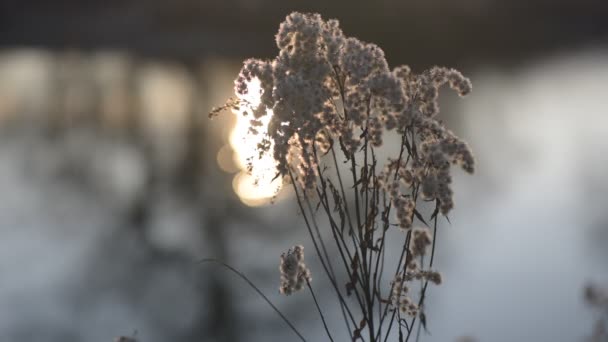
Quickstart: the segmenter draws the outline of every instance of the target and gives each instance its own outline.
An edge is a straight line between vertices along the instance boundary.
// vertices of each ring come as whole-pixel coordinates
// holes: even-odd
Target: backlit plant
[[[352,340],[385,341],[392,335],[406,342],[413,334],[415,324],[426,324],[425,301],[428,283],[441,284],[442,276],[434,267],[438,219],[453,210],[452,167],[457,166],[472,174],[475,162],[470,147],[439,120],[438,94],[440,86],[447,85],[463,97],[471,91],[471,82],[455,69],[436,67],[416,74],[407,66],[389,67],[381,48],[344,35],[337,20],[324,21],[319,14],[291,13],[280,26],[275,40],[280,54],[273,60],[247,59],[235,81],[236,97],[212,111],[211,116],[231,108],[250,119],[249,134],[258,136],[257,155],[250,160],[250,169],[256,169],[256,159],[271,154],[276,164],[276,175],[292,187],[316,254],[338,300],[346,328]],[[289,295],[304,287],[310,288],[330,341],[334,327],[328,327],[311,287],[311,272],[304,263],[303,246],[295,246],[281,257],[281,293]],[[399,249],[389,251],[388,234],[399,241]],[[387,146],[392,137],[398,146]]]

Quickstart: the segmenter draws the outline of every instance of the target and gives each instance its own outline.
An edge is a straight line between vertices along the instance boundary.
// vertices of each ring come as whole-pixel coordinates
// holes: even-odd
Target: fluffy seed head
[[[304,264],[304,248],[298,244],[287,251],[288,252],[282,254],[280,258],[280,267],[279,267],[281,279],[279,289],[281,294],[289,295],[303,288],[304,285],[312,281],[310,269]]]

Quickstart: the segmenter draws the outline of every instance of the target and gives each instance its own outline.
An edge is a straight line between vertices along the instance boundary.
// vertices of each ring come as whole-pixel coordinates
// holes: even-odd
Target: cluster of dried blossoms
[[[280,277],[281,275],[280,293],[287,295],[289,295],[301,289],[312,280],[310,271],[304,262],[304,256],[303,247],[298,245],[293,247],[285,253],[282,254],[280,260]]]
[[[446,127],[437,117],[439,88],[447,84],[462,97],[471,91],[471,82],[455,69],[434,67],[417,75],[407,65],[390,69],[383,52],[379,47],[344,35],[336,20],[324,21],[319,14],[291,13],[280,26],[276,39],[279,55],[273,60],[246,59],[235,83],[236,98],[221,108],[237,108],[251,120],[250,134],[259,134],[263,116],[271,116],[263,141],[258,146],[260,155],[271,153],[276,162],[277,176],[284,176],[293,187],[318,257],[339,298],[346,324],[353,339],[362,338],[362,331],[367,328],[370,342],[390,333],[396,314],[398,330],[405,328],[409,337],[417,315],[421,315],[427,283],[441,283],[441,275],[432,269],[434,242],[426,266],[424,257],[436,235],[438,214],[447,215],[453,207],[451,166],[456,165],[471,174],[474,170],[474,158],[469,146]],[[383,296],[382,289],[387,232],[394,224],[404,231],[403,246],[397,268],[393,275],[389,295]],[[297,247],[281,258],[281,292],[289,294],[301,287],[300,271],[304,279],[310,275],[305,267],[301,270]],[[347,290],[345,294],[332,265],[337,262],[330,257],[316,221],[313,200],[326,214],[339,259],[348,276]],[[377,152],[383,145],[387,134],[399,135],[401,151],[383,165],[376,158]],[[354,296],[364,320],[355,319],[344,296]],[[418,301],[411,300],[409,284],[415,281],[423,283]],[[425,219],[417,206],[424,201],[435,204],[433,212]],[[351,168],[346,175],[341,175],[339,166],[343,160]],[[401,311],[413,317],[410,324],[402,324]],[[261,101],[246,101],[253,96]],[[414,224],[427,226],[413,229]]]
[[[403,313],[414,317],[418,312],[419,306],[409,296],[409,290],[408,283],[417,280],[421,281],[424,280],[429,281],[437,285],[441,284],[442,280],[442,276],[439,272],[431,270],[423,270],[419,268],[417,261],[417,257],[423,257],[427,252],[428,247],[432,242],[431,231],[427,228],[414,228],[412,231],[409,251],[411,258],[405,267],[405,271],[398,273],[391,282],[392,291],[390,297],[390,303],[397,308]]]

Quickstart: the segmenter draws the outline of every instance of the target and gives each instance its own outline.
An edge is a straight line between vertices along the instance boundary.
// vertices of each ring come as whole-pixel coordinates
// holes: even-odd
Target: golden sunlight
[[[233,188],[243,203],[249,206],[258,206],[266,204],[270,202],[273,196],[277,194],[281,187],[282,181],[280,177],[272,181],[276,174],[275,162],[271,154],[265,154],[260,158],[257,149],[257,145],[261,142],[267,131],[266,129],[272,115],[272,111],[270,109],[265,117],[261,118],[263,126],[259,127],[257,135],[253,135],[249,131],[251,116],[243,116],[241,111],[234,111],[236,118],[236,123],[230,134],[229,141],[233,151],[233,157],[235,164],[242,170],[233,178]],[[260,104],[260,81],[257,79],[253,79],[248,86],[249,94],[242,99],[249,101],[254,107]],[[253,166],[250,173],[247,169],[249,164]]]

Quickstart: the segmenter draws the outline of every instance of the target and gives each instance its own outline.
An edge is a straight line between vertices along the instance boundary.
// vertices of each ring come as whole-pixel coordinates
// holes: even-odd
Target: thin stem
[[[335,282],[337,279],[331,262],[324,242],[321,235],[320,230],[316,221],[315,215],[308,197],[305,193],[303,196],[307,205],[311,219],[319,240],[324,254],[327,261],[327,265]],[[346,313],[343,305],[340,302],[340,306],[345,323],[350,334],[350,325],[346,317]],[[340,248],[338,241],[336,242]],[[317,164],[318,166],[318,160],[316,160]],[[316,151],[315,153],[315,159],[316,157]],[[322,179],[321,173],[320,175],[321,179]],[[320,198],[321,202],[323,200]]]
[[[435,249],[437,237],[437,217],[438,213],[436,211],[434,218],[434,226],[433,237],[430,262],[429,268],[431,268],[433,265],[434,257],[435,253]],[[438,203],[436,203],[436,206],[438,206]]]
[[[396,276],[401,268],[401,264],[403,259],[405,255],[405,268],[409,261],[410,253],[407,253],[407,251],[411,237],[411,231],[408,231],[404,244],[400,258],[396,269],[395,276]],[[395,315],[398,308],[395,308],[391,317],[387,330],[387,334],[385,340],[386,342],[390,334],[391,328],[394,321]],[[380,320],[380,326],[382,326],[388,312],[388,309],[391,304],[386,304],[384,312]],[[395,285],[394,282],[391,287],[391,291],[388,293],[392,293]],[[377,339],[379,336],[377,334]],[[403,280],[401,284],[403,284]]]
[[[316,233],[319,240],[319,244],[321,245],[321,248],[325,257],[330,274],[335,281],[336,278],[330,259],[319,229],[310,201],[307,195],[303,194],[304,199],[311,218],[312,223]]]
[[[347,219],[351,233],[354,234],[355,232],[352,223],[350,215],[349,208],[347,201],[346,195],[345,194],[344,187],[339,166],[336,155],[334,147],[332,145],[331,150],[333,159],[336,171],[336,173],[340,187],[342,196]]]
[[[395,180],[397,179],[399,168],[400,168],[407,141],[407,129],[402,135],[402,137],[399,155],[397,162],[397,166],[393,178]],[[389,220],[392,204],[390,200],[387,207],[385,204],[385,212],[383,232],[381,245],[384,250],[385,244],[386,231],[389,227]],[[406,266],[407,264],[407,257],[406,252],[409,245],[410,233],[408,231],[399,261],[395,273],[395,277],[398,273],[404,256],[406,256]],[[386,304],[383,313],[379,318],[379,328],[376,334],[376,339],[381,338],[382,328],[383,324],[391,304]],[[388,339],[395,316],[395,312],[393,312],[387,331],[385,341]],[[377,281],[381,281],[384,265],[384,258],[381,266],[380,279]],[[410,159],[410,154],[408,153],[406,164]],[[389,293],[392,293],[394,285],[393,283]],[[379,262],[380,254],[378,257],[376,264]],[[385,254],[382,254],[383,258]]]
[[[356,256],[358,258],[359,255],[357,247],[360,243],[360,241],[356,241],[356,233],[354,230],[352,223],[346,196],[340,170],[335,151],[332,145],[331,150],[334,164],[340,187],[342,198],[342,203],[344,203],[344,208],[347,220],[347,222],[349,225],[351,239],[353,240],[355,258]],[[361,273],[363,274],[363,268],[359,262],[359,264]]]
[[[271,307],[283,320],[300,339],[302,341],[306,342],[305,338],[301,335],[295,327],[277,307],[264,295],[258,287],[254,284],[242,273],[231,266],[219,260],[211,258],[205,258],[207,259],[202,259],[197,262],[198,264],[211,263],[215,263],[226,268],[234,273],[244,280],[265,300]]]
[[[326,264],[323,260],[323,258],[313,234],[311,229],[310,224],[304,210],[297,186],[291,170],[289,170],[289,175],[295,192],[298,205],[302,213],[309,233],[317,254],[320,260],[325,272],[334,288],[342,304],[346,308],[352,322],[356,327],[356,322],[341,293],[335,281],[331,276]]]
[[[416,336],[416,340],[414,341],[419,342],[422,328],[422,320],[419,320]]]
[[[358,276],[356,280],[351,272],[349,264],[346,258],[347,257],[351,264],[353,260],[350,254],[343,237],[329,211],[327,195],[324,190],[322,194],[317,188],[318,195],[322,198],[321,202],[328,217],[329,218],[333,236],[341,256],[345,268],[350,281],[353,287],[352,289],[363,313],[365,312],[356,284],[357,280],[361,281]],[[349,325],[349,334],[352,341],[353,335]],[[344,251],[348,255],[345,257]],[[344,245],[344,248],[341,247],[341,244]],[[358,325],[354,324],[355,328]],[[346,321],[346,322],[348,326],[348,321]]]
[[[306,280],[307,284],[314,301],[321,318],[322,321],[326,332],[329,338],[332,342],[334,341],[329,330],[324,316],[321,310],[314,292],[307,278]]]
[[[326,181],[323,177],[320,165],[320,160],[318,159],[316,150],[313,145],[313,149],[317,164],[317,168],[321,184],[321,190],[316,187],[317,194],[328,218],[332,229],[332,233],[333,237],[342,259],[346,270],[350,280],[354,282],[353,276],[350,270],[349,261],[352,265],[353,258],[344,239],[342,232],[338,228],[329,208],[329,202],[326,187]],[[358,290],[354,287],[355,294],[359,297]],[[344,254],[345,252],[348,259],[348,263]],[[360,277],[357,277],[357,280],[361,281]]]
[[[430,262],[429,268],[431,268],[433,264],[434,259],[436,235],[437,231],[437,215],[439,214],[435,214],[434,219],[434,229],[432,246]],[[426,293],[428,285],[428,280],[425,280],[424,284],[421,290],[421,296],[419,302],[419,307],[422,309],[423,304],[426,297]],[[413,317],[411,325],[412,325],[412,327],[416,320],[416,317]],[[419,321],[419,331],[420,329],[421,321],[420,323]],[[435,206],[439,205],[438,201]],[[418,341],[418,335],[416,341]],[[434,210],[437,210],[437,206],[436,209]],[[409,339],[409,334],[408,337]]]

